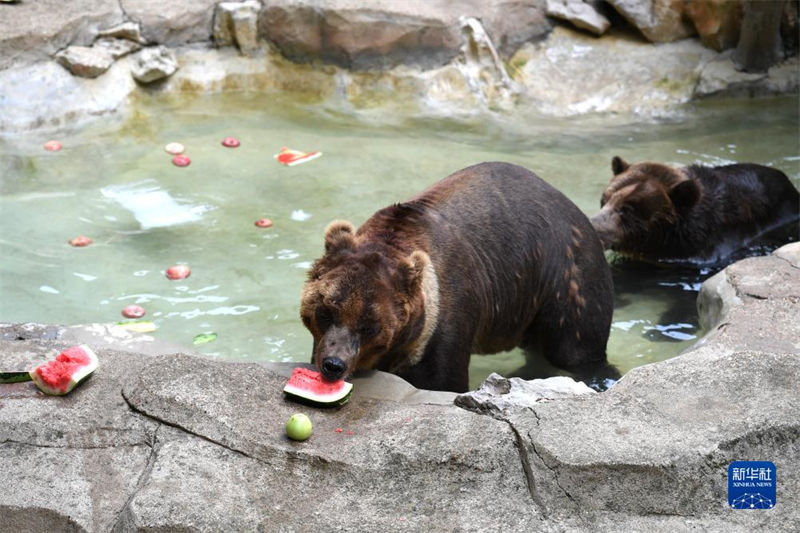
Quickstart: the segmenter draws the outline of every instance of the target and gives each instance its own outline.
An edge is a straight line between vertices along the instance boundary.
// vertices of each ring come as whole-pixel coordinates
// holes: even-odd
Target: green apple
[[[290,417],[286,424],[286,434],[290,439],[298,441],[303,441],[309,438],[312,433],[312,423],[307,415],[300,413],[296,413]]]

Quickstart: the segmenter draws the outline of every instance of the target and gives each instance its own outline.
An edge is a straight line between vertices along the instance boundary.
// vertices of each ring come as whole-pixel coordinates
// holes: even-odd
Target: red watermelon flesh
[[[290,397],[297,400],[318,405],[340,405],[346,403],[354,385],[343,380],[331,381],[326,380],[320,372],[302,367],[293,368],[292,374],[283,391]]]
[[[37,367],[30,372],[30,376],[39,389],[46,394],[55,395],[64,395],[68,393],[89,376],[98,367],[98,359],[95,353],[86,345],[80,345],[63,351],[55,359]]]

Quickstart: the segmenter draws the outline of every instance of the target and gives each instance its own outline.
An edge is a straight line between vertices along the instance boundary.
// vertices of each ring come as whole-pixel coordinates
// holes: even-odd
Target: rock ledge
[[[800,371],[797,320],[800,303],[800,244],[791,244],[766,257],[745,259],[705,283],[700,301],[716,328],[695,348],[669,361],[640,367],[628,373],[610,391],[536,401],[507,402],[478,414],[453,405],[454,394],[417,391],[394,376],[376,373],[356,381],[353,399],[341,409],[309,409],[286,401],[280,392],[292,365],[218,362],[198,355],[173,353],[174,348],[107,326],[74,327],[7,325],[0,327],[0,362],[3,368],[29,364],[78,341],[95,345],[102,364],[89,381],[64,398],[44,397],[29,383],[0,385],[0,484],[11,489],[0,492],[0,531],[129,531],[162,530],[225,531],[346,530],[350,531],[459,530],[595,531],[599,529],[654,531],[714,530],[737,531],[791,531],[800,518],[800,403],[795,380]],[[772,460],[779,470],[778,507],[764,512],[733,511],[727,507],[727,465],[733,460]],[[310,413],[315,434],[305,443],[290,442],[283,434],[284,421],[295,411]],[[505,397],[522,384],[496,377],[486,395]],[[725,303],[702,303],[721,297]]]

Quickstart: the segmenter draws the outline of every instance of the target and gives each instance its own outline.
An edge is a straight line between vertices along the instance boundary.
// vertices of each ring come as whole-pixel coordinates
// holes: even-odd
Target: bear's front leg
[[[469,388],[469,366],[470,354],[469,345],[463,342],[443,342],[442,335],[438,332],[432,336],[427,345],[422,359],[406,371],[398,374],[414,386],[420,389],[460,392],[466,392]]]

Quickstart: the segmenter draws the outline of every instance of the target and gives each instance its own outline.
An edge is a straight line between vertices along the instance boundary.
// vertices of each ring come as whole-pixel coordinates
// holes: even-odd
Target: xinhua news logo
[[[728,504],[733,509],[772,509],[776,504],[777,469],[774,463],[767,461],[735,461],[728,466]]]

